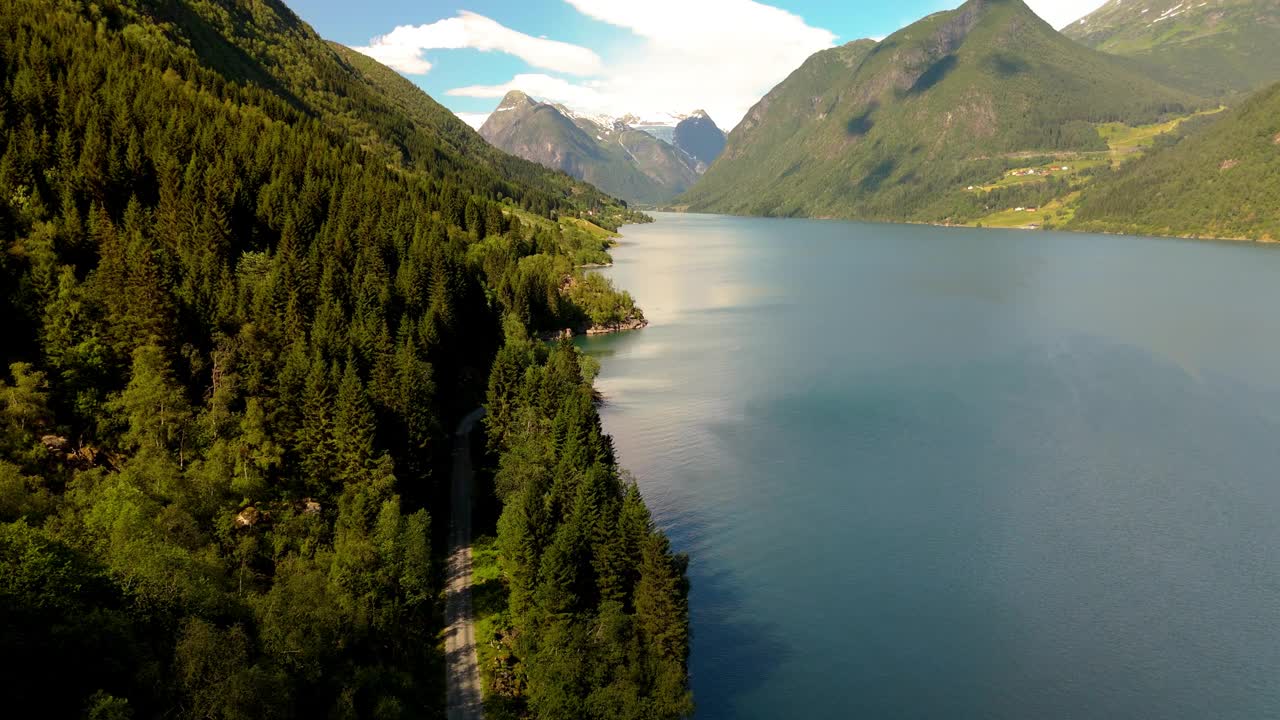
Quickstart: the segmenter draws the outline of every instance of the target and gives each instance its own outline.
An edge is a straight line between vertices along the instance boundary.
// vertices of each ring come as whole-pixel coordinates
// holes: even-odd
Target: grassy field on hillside
[[[1109,150],[1092,152],[1062,152],[1034,159],[1036,163],[1006,171],[1002,176],[982,185],[968,187],[974,193],[989,193],[997,189],[1043,185],[1053,179],[1066,180],[1069,184],[1061,195],[1040,206],[1005,207],[993,208],[991,213],[967,224],[975,226],[1003,228],[1052,228],[1070,222],[1074,217],[1076,204],[1083,188],[1089,184],[1099,169],[1114,169],[1143,156],[1156,146],[1161,137],[1177,131],[1184,123],[1199,118],[1220,113],[1227,108],[1220,108],[1189,114],[1158,123],[1135,125],[1113,122],[1094,124],[1098,134],[1107,144]]]

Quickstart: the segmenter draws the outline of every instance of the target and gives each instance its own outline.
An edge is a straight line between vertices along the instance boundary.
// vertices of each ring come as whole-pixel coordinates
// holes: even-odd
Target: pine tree
[[[192,414],[190,405],[182,389],[175,380],[163,350],[155,345],[143,345],[134,351],[129,383],[123,392],[108,406],[122,417],[127,427],[122,437],[123,444],[128,448],[157,452],[176,452],[180,464],[184,461]]]
[[[376,426],[374,415],[363,386],[352,362],[347,361],[339,387],[334,408],[333,439],[335,454],[335,479],[344,484],[358,481],[365,477],[374,459],[374,434]]]
[[[640,576],[635,591],[635,604],[637,628],[651,652],[665,659],[683,663],[687,658],[689,633],[688,627],[687,582],[684,577],[687,560],[682,556],[672,556],[667,538],[659,533],[651,533],[641,548]]]
[[[328,495],[334,492],[333,482],[338,455],[334,431],[334,393],[330,369],[318,355],[311,361],[302,401],[301,424],[294,443],[294,451],[301,460],[304,485],[314,493]]]

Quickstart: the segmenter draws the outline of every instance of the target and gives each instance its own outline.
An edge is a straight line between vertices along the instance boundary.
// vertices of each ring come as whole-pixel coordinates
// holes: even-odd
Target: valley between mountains
[[[1113,1],[1058,33],[1019,0],[971,0],[955,10],[932,14],[879,41],[859,40],[816,53],[761,99],[728,134],[721,152],[696,153],[633,121],[591,118],[513,91],[480,131],[496,146],[594,184],[637,205],[689,211],[779,217],[836,218],[994,227],[1047,228],[1260,240],[1280,239],[1276,144],[1280,127],[1269,112],[1280,80],[1280,4],[1272,0],[1218,0],[1196,3],[1157,0]],[[709,119],[693,116],[704,125],[711,146],[720,149]]]

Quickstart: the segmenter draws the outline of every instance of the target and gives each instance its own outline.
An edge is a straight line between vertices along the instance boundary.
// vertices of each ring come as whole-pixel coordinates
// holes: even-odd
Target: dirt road
[[[455,438],[454,461],[452,473],[452,488],[450,550],[447,572],[446,605],[446,622],[447,720],[482,720],[481,690],[477,659],[472,591],[471,520],[471,495],[473,475],[470,454],[470,432],[485,413],[482,408],[468,416],[460,423]]]

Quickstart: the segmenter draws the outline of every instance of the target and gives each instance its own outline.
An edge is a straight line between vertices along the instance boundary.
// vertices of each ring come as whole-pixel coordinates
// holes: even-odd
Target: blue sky
[[[324,37],[362,50],[402,72],[437,100],[477,125],[508,89],[518,89],[587,112],[616,115],[632,112],[642,115],[705,109],[728,131],[754,102],[816,50],[865,37],[882,37],[930,13],[958,6],[960,0],[843,0],[446,0],[343,0],[292,0],[289,5]],[[1101,5],[1103,0],[1027,0],[1029,5],[1059,27]]]

